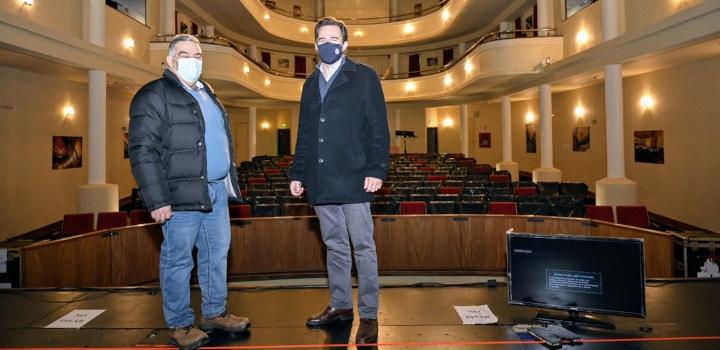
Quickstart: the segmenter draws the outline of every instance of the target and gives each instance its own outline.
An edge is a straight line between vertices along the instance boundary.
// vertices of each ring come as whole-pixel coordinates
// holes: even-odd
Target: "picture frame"
[[[590,126],[583,126],[581,127],[574,127],[572,131],[572,143],[574,152],[587,152],[590,148]]]
[[[537,131],[535,123],[525,123],[526,135],[526,153],[537,153],[537,138],[536,131]]]
[[[663,130],[645,130],[641,131],[634,131],[634,154],[635,162],[640,163],[664,164],[664,134]]]
[[[478,141],[479,148],[491,148],[491,133],[486,132],[483,132],[479,133],[479,143]]]
[[[52,136],[52,147],[51,151],[52,157],[52,169],[54,170],[76,168],[82,168],[82,137],[70,136]]]

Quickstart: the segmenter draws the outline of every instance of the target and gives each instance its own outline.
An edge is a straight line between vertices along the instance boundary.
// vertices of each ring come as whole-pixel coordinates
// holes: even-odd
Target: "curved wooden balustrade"
[[[672,277],[673,261],[673,236],[667,233],[583,219],[531,216],[478,215],[417,215],[397,216],[380,215],[374,217],[380,274],[465,274],[504,275],[506,267],[506,247],[505,232],[511,228],[519,232],[641,238],[645,240],[646,278]],[[41,242],[22,249],[22,287],[63,287],[126,286],[156,281],[158,276],[159,247],[163,236],[158,224],[147,224],[91,233],[55,241]],[[259,277],[274,275],[322,274],[325,270],[325,249],[320,237],[318,220],[314,217],[276,217],[231,220],[232,238],[228,271],[232,277]]]

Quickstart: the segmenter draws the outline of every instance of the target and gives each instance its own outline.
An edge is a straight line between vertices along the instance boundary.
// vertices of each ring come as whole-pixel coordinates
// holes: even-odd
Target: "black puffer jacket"
[[[132,100],[130,111],[129,138],[129,153],[132,172],[140,188],[140,193],[149,211],[169,205],[175,210],[193,210],[208,211],[213,209],[209,195],[207,177],[207,159],[204,136],[204,121],[200,107],[192,95],[186,91],[174,73],[166,69],[163,77],[147,84],[140,89]],[[225,180],[229,196],[237,198],[240,192],[237,180],[236,166],[232,162],[229,175]],[[208,84],[202,81],[210,95],[223,113],[229,145],[233,144],[228,125],[228,115]],[[234,158],[233,146],[229,149],[231,162]]]

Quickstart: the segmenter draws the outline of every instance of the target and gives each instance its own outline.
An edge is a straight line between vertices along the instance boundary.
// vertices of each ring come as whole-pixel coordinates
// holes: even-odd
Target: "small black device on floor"
[[[560,348],[564,345],[582,344],[581,337],[559,325],[553,324],[549,325],[534,325],[527,329],[527,333],[540,340],[544,341],[544,345],[552,349]]]

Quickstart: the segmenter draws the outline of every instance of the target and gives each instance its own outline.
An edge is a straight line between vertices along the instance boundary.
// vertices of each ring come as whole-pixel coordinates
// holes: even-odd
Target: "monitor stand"
[[[542,311],[538,312],[534,321],[542,323],[552,323],[556,324],[558,323],[564,326],[580,328],[594,328],[614,330],[616,326],[612,323],[601,319],[595,316],[587,315],[570,309],[567,314],[557,313],[553,313]]]

